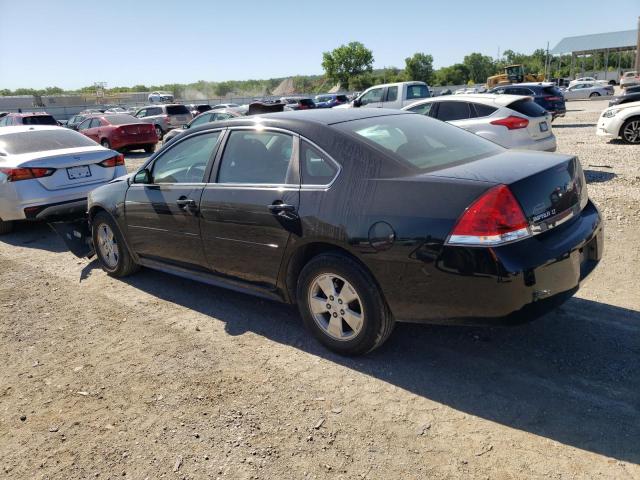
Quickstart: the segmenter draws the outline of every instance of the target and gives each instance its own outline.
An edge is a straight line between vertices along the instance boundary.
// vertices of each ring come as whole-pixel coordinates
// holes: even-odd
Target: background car
[[[323,94],[315,96],[314,102],[317,108],[332,108],[336,106],[348,103],[349,101],[346,95],[342,94]]]
[[[211,122],[242,116],[245,114],[235,109],[229,108],[227,109],[222,109],[210,110],[199,115],[192,120],[189,124],[185,125],[181,128],[177,128],[170,131],[165,134],[163,141],[165,144],[184,131],[196,126]]]
[[[555,151],[558,146],[551,127],[552,115],[538,105],[530,97],[501,94],[467,94],[458,96],[435,97],[417,102],[404,108],[403,110],[424,115],[450,123],[501,145],[506,148],[513,148],[550,151]]]
[[[610,107],[615,105],[640,101],[640,85],[636,86],[628,87],[623,91],[623,94],[618,96],[613,97],[609,102]]]
[[[80,125],[83,121],[91,116],[93,116],[89,114],[79,114],[72,116],[67,122],[66,127],[69,128],[73,130],[77,130],[78,125]]]
[[[630,71],[623,73],[620,79],[620,86],[624,89],[630,86],[640,85],[640,76],[637,71]]]
[[[613,95],[613,86],[606,86],[590,83],[579,83],[567,88],[567,89],[562,92],[565,100],[577,100],[601,97],[602,96],[609,96]]]
[[[86,198],[89,191],[126,173],[123,156],[112,150],[106,149],[79,133],[69,129],[55,126],[13,126],[0,129],[0,218],[0,233],[8,233],[12,229],[14,221],[51,219],[86,212],[87,205]]]
[[[105,114],[98,116],[93,116],[84,120],[77,128],[78,132],[90,138],[101,145],[105,148],[121,150],[126,149],[130,150],[143,149],[148,153],[154,152],[158,139],[155,128],[152,124],[145,123],[130,115],[126,114]]]
[[[1,118],[0,119],[0,127],[26,125],[58,125],[58,123],[53,116],[48,114],[45,112],[29,112],[27,113],[10,113]]]
[[[594,83],[603,86],[609,85],[609,82],[605,80],[599,80],[594,77],[581,77],[573,80],[569,82],[568,87],[570,87],[577,84],[584,83]]]
[[[314,102],[311,98],[287,97],[282,97],[279,101],[286,104],[290,109],[295,110],[305,110],[317,108]]]
[[[222,104],[217,104],[212,106],[211,108],[214,109],[233,108],[236,108],[240,106],[239,104],[233,103],[220,103]]]
[[[193,116],[194,117],[204,112],[211,110],[213,108],[208,104],[192,104],[188,106]]]
[[[498,94],[521,95],[531,96],[537,104],[552,114],[553,119],[566,115],[566,106],[564,96],[561,90],[556,86],[550,83],[525,83],[519,84],[502,86],[496,87],[487,93]]]
[[[509,150],[440,121],[395,110],[319,109],[301,115],[295,112],[263,115],[257,123],[250,118],[206,124],[191,130],[155,154],[131,177],[94,190],[89,197],[90,226],[98,259],[105,272],[117,278],[131,274],[142,266],[299,305],[302,320],[314,336],[328,348],[344,355],[362,354],[377,348],[389,337],[396,321],[491,324],[520,322],[544,314],[570,297],[601,258],[603,243],[602,221],[598,210],[589,199],[583,171],[576,156]]]
[[[640,144],[640,102],[633,102],[607,108],[601,114],[597,124],[596,135],[611,138],[621,138],[625,143],[632,144]]]
[[[134,116],[144,122],[154,124],[158,138],[161,139],[165,133],[174,128],[178,128],[192,121],[193,115],[185,105],[179,104],[168,104],[164,105],[152,105],[140,108],[136,112]]]

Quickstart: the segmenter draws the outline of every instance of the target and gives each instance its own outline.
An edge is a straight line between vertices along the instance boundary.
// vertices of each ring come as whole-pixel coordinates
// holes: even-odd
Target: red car
[[[58,125],[58,122],[50,115],[45,112],[30,112],[26,113],[10,113],[0,119],[0,127],[5,126],[32,125]]]
[[[130,115],[126,114],[106,114],[102,115],[96,115],[86,119],[78,127],[78,131],[88,137],[101,144],[103,147],[111,149],[143,149],[148,153],[152,153],[158,141],[158,137],[153,124],[145,123]]]

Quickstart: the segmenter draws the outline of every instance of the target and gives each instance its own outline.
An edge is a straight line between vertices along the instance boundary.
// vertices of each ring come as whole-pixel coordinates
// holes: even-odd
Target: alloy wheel
[[[351,340],[360,333],[364,325],[365,315],[360,297],[354,287],[341,276],[331,273],[323,273],[315,278],[311,283],[308,293],[308,302],[311,313],[317,325],[332,339],[343,341]]]
[[[624,139],[630,143],[640,143],[640,120],[635,120],[628,123],[624,129],[623,133]]]
[[[120,257],[118,244],[113,231],[109,225],[105,223],[99,224],[97,237],[98,241],[98,248],[102,259],[108,268],[113,269],[117,267]]]

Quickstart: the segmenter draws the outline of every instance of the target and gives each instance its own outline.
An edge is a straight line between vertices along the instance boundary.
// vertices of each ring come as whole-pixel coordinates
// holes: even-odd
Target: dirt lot
[[[568,116],[553,123],[561,151],[579,154],[588,177],[590,193],[606,216],[606,249],[603,261],[576,296],[558,311],[526,326],[503,329],[486,329],[399,325],[385,347],[364,358],[344,359],[321,349],[304,330],[294,308],[144,270],[123,282],[106,276],[93,261],[75,259],[45,226],[23,225],[0,242],[0,478],[75,478],[372,479],[478,478],[485,479],[560,478],[640,479],[640,148],[595,138],[595,121],[605,102],[570,102]],[[140,164],[142,156],[131,155],[129,166]]]

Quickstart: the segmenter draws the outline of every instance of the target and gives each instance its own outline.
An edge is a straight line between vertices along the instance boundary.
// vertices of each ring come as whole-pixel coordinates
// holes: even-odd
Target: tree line
[[[429,85],[438,86],[485,83],[488,76],[502,72],[505,66],[511,64],[523,64],[528,73],[544,73],[547,56],[544,49],[537,49],[530,55],[506,49],[498,59],[476,52],[466,55],[462,62],[437,69],[433,67],[433,55],[423,52],[417,52],[405,59],[403,68],[392,66],[373,70],[374,57],[373,52],[360,42],[352,42],[323,53],[321,65],[324,71],[324,75],[299,75],[292,78],[294,90],[301,93],[323,93],[339,83],[343,90],[355,91],[362,90],[376,84],[412,80],[423,81]],[[264,80],[253,79],[238,81],[211,82],[202,80],[188,84],[178,84],[118,86],[105,89],[107,95],[130,92],[171,91],[177,98],[203,98],[224,97],[229,95],[246,96],[270,96],[285,78],[272,78]],[[91,85],[75,90],[66,90],[56,86],[47,87],[43,89],[19,88],[13,90],[0,88],[0,96],[23,95],[95,94],[95,86]],[[548,70],[552,78],[569,77],[571,56],[565,55],[560,57],[553,57]],[[604,70],[604,54],[598,54],[577,60],[574,71]],[[633,65],[633,52],[610,53],[609,60],[609,71],[616,70],[619,60],[621,68],[628,69]]]

